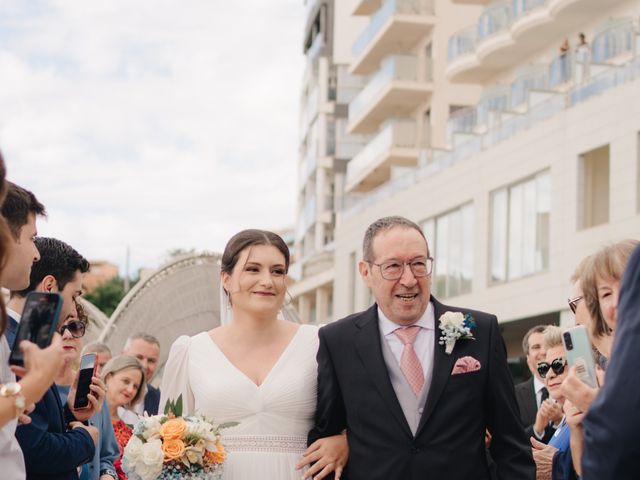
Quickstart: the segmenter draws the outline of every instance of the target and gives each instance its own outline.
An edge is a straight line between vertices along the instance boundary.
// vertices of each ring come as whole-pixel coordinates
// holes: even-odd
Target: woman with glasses
[[[118,480],[114,464],[119,457],[120,451],[111,422],[111,418],[106,400],[104,400],[101,410],[88,420],[91,425],[97,427],[100,433],[99,441],[96,447],[94,456],[91,462],[83,465],[80,480]],[[72,319],[65,322],[60,329],[62,335],[64,351],[64,367],[55,381],[63,404],[65,404],[71,387],[77,377],[82,348],[82,342],[88,322],[88,318],[80,303],[76,303],[77,319]]]
[[[546,353],[546,361],[538,363],[537,370],[549,393],[550,398],[544,401],[540,408],[547,408],[553,403],[564,404],[565,398],[562,393],[561,385],[568,372],[567,364],[564,347],[562,341],[562,328],[555,326],[548,326],[544,332],[544,341]],[[554,459],[559,453],[566,452],[569,448],[570,430],[563,417],[548,445],[532,440],[534,444],[533,454],[538,472],[536,478],[552,478],[551,473]]]
[[[107,387],[106,400],[111,417],[113,427],[120,449],[120,455],[115,464],[119,480],[126,480],[126,476],[122,470],[121,465],[122,453],[133,433],[129,421],[122,418],[124,412],[131,412],[134,406],[143,400],[145,388],[145,379],[143,367],[135,357],[125,355],[121,355],[113,358],[107,362],[102,371],[102,377]]]

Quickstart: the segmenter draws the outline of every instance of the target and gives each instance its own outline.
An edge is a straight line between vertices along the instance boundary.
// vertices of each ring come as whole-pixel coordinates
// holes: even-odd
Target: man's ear
[[[38,286],[36,287],[36,291],[43,292],[57,293],[59,291],[57,281],[53,275],[46,275],[42,280]]]
[[[364,261],[359,261],[358,266],[359,272],[363,280],[368,287],[371,287],[371,275],[370,264]]]

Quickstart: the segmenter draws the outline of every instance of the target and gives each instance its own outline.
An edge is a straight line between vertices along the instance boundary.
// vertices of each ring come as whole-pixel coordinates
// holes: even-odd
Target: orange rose
[[[186,422],[181,418],[176,418],[166,421],[161,427],[160,432],[163,439],[180,439],[186,430],[187,426]]]
[[[216,442],[216,446],[217,452],[212,452],[207,450],[204,457],[206,461],[215,464],[221,464],[225,461],[226,457],[226,453],[225,452],[224,447],[220,441]]]
[[[162,445],[162,449],[165,457],[164,461],[167,462],[168,461],[179,460],[185,452],[186,447],[183,441],[179,439],[165,439]]]

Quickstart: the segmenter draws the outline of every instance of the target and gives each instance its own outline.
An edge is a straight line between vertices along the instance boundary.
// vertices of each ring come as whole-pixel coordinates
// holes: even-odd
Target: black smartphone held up
[[[24,359],[23,354],[19,347],[21,340],[28,340],[34,343],[41,348],[45,348],[49,346],[57,327],[59,315],[63,300],[61,296],[57,293],[31,292],[27,294],[25,304],[16,334],[15,339],[9,359],[9,364],[13,365],[24,366]]]
[[[82,356],[79,373],[78,374],[78,379],[74,404],[74,409],[83,409],[89,406],[88,394],[90,393],[90,386],[97,367],[96,354],[94,353],[90,353]]]

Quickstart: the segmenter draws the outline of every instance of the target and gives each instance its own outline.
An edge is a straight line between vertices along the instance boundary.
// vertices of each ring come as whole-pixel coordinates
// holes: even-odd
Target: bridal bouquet
[[[216,425],[201,415],[182,417],[182,398],[178,397],[176,402],[168,401],[164,415],[144,417],[134,426],[133,434],[123,452],[122,467],[130,480],[216,480],[221,478],[223,465],[226,455],[223,445],[220,440],[220,429],[236,425],[231,423],[220,425]]]

